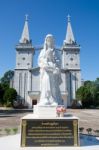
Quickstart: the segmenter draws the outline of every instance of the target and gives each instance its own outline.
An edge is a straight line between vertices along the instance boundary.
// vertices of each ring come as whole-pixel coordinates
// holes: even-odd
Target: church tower
[[[28,18],[27,14],[26,17],[25,22],[22,34],[18,44],[16,46],[16,65],[14,79],[14,87],[16,90],[19,96],[18,97],[18,101],[24,105],[29,105],[27,99],[29,89],[30,91],[31,89],[31,71],[30,71],[33,66],[33,57],[34,49],[32,45],[32,41],[30,40],[28,24],[28,20],[27,16]]]
[[[73,103],[72,102],[76,97],[76,91],[81,85],[81,78],[80,61],[80,46],[76,43],[72,29],[71,25],[70,16],[68,15],[67,29],[66,36],[66,37],[63,43],[62,52],[62,68],[65,70],[66,74],[66,84],[68,95],[67,105],[69,106]]]

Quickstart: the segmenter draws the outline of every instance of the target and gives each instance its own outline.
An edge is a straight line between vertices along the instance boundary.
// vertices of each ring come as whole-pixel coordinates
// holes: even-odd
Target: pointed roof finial
[[[28,21],[28,14],[26,14],[25,17],[25,21]]]
[[[29,43],[30,41],[29,33],[28,24],[28,15],[26,13],[25,18],[25,22],[23,30],[20,41],[18,42],[23,43]]]
[[[70,22],[71,15],[70,17],[69,13],[67,17],[68,18],[68,22]]]
[[[68,23],[67,26],[66,39],[65,37],[64,43],[69,44],[73,44],[75,41],[72,29],[70,19],[70,15],[68,15],[67,18]]]

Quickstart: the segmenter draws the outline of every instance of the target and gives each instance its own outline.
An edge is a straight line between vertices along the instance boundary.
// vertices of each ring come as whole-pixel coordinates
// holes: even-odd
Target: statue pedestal
[[[79,146],[79,142],[78,125],[78,118],[74,116],[70,116],[58,117],[56,115],[56,106],[54,106],[49,105],[43,106],[35,105],[33,114],[30,114],[22,118],[21,125],[21,147],[54,147],[73,146]]]
[[[40,117],[36,116],[32,114],[30,114],[22,118],[21,125],[21,147],[53,147],[53,149],[56,147],[60,147],[60,149],[64,146],[79,146],[79,142],[78,125],[78,118],[73,116],[71,117],[48,117],[45,112],[44,116]]]
[[[49,117],[47,118],[52,117],[54,117],[52,116],[56,117],[56,106],[52,106],[48,105],[44,106],[35,105],[34,108],[33,114],[39,117]]]
[[[57,106],[53,105],[35,105],[33,109],[33,114],[30,114],[22,118],[21,129],[21,147],[54,147],[73,146],[79,146],[79,142],[78,125],[78,118],[73,116],[67,115],[67,113],[66,112],[66,116],[57,117],[57,113],[56,110]]]

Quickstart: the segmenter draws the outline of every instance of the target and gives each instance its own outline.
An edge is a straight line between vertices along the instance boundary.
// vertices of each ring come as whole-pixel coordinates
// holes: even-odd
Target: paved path
[[[74,116],[80,117],[79,118],[79,125],[80,127],[84,127],[85,128],[84,133],[86,133],[86,129],[88,128],[92,128],[94,130],[99,130],[99,109],[94,110],[96,109],[91,110],[93,109],[71,109],[67,111],[71,112]]]
[[[90,109],[67,109],[68,114],[69,113],[72,113],[73,115],[78,117],[80,118],[79,122],[79,126],[82,127],[86,128],[84,129],[84,133],[86,133],[86,129],[88,128],[92,128],[94,130],[99,130],[99,109],[94,110]],[[27,113],[14,113],[10,114],[11,115],[9,116],[4,116],[0,117],[0,129],[11,128],[19,127],[20,129],[20,118],[24,116],[29,113],[29,112]],[[6,114],[8,115],[10,115],[8,114]],[[94,132],[93,133],[94,135]]]

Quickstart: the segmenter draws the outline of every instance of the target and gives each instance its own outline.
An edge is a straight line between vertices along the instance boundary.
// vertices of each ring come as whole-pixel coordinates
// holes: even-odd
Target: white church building
[[[40,68],[38,67],[34,67],[33,65],[33,61],[35,53],[34,53],[36,49],[35,48],[30,39],[29,33],[28,22],[27,16],[26,18],[22,34],[21,38],[19,42],[16,46],[16,65],[14,73],[14,79],[13,77],[12,87],[15,88],[18,94],[18,99],[17,97],[18,102],[19,102],[25,106],[28,106],[28,108],[32,108],[33,103],[36,101],[38,102],[40,98],[40,71],[39,73]],[[68,16],[67,26],[66,37],[60,49],[61,53],[61,74],[62,82],[60,86],[61,93],[63,98],[63,102],[65,106],[71,106],[72,103],[75,98],[76,91],[81,85],[81,78],[80,59],[80,47],[76,42],[73,33],[71,25],[70,16]]]

